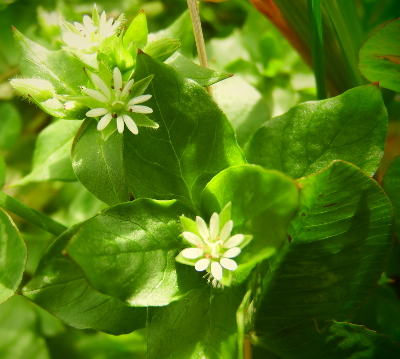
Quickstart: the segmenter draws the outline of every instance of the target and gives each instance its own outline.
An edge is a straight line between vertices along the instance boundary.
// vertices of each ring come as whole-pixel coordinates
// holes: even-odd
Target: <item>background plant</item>
[[[198,67],[190,18],[185,1],[97,3],[97,7],[119,22],[110,36],[96,37],[82,48],[75,40],[79,27],[58,20],[57,9],[66,20],[82,22],[83,14],[92,14],[93,3],[16,2],[2,5],[1,94],[0,176],[4,191],[0,196],[1,212],[0,313],[1,319],[0,352],[4,358],[103,358],[144,357],[153,358],[295,358],[342,357],[385,358],[398,356],[398,246],[393,240],[393,214],[398,214],[398,159],[388,165],[397,154],[398,78],[398,19],[375,31],[400,14],[396,1],[322,2],[321,28],[317,1],[253,1],[251,2],[279,28],[279,33],[248,1],[202,3],[201,12],[211,70]],[[239,256],[232,257],[239,267],[231,271],[223,269],[222,287],[208,283],[193,267],[176,261],[175,257],[190,245],[181,235],[184,230],[202,236],[192,220],[199,216],[208,223],[214,212],[220,215],[222,225],[233,220],[232,234],[246,234]],[[140,133],[117,132],[115,122],[98,132],[96,119],[86,114],[98,106],[80,87],[101,91],[97,75],[108,86],[115,84],[114,68],[120,69],[124,86],[134,78],[131,97],[150,94],[145,103],[154,113],[132,115]],[[324,96],[324,67],[329,98],[316,102],[304,102]],[[215,101],[203,90],[212,84]],[[20,96],[12,98],[11,79]],[[310,42],[323,32],[324,40]],[[315,66],[312,74],[303,61]]]

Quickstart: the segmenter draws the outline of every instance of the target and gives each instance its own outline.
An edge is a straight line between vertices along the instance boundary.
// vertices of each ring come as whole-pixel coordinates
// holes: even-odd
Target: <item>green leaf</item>
[[[20,66],[20,71],[24,77],[37,78],[49,81],[54,87],[58,94],[69,94],[73,95],[80,94],[79,90],[79,86],[86,84],[87,80],[82,68],[82,64],[73,56],[64,50],[51,51],[30,40],[14,28],[14,35],[17,47],[21,55]]]
[[[213,212],[219,212],[227,203],[231,201],[231,218],[234,224],[233,233],[251,234],[254,239],[244,248],[237,260],[239,267],[233,274],[239,280],[243,280],[256,263],[272,255],[287,241],[286,230],[290,221],[298,210],[299,202],[299,190],[294,181],[285,175],[275,171],[269,171],[255,165],[242,165],[228,168],[217,175],[208,183],[203,192],[201,197],[202,211],[205,218],[210,218]]]
[[[6,179],[6,166],[3,158],[0,153],[0,190],[4,187]]]
[[[321,321],[311,320],[294,326],[285,328],[275,333],[260,340],[263,345],[277,354],[283,359],[330,359],[349,358],[372,359],[396,358],[400,356],[400,346],[396,343],[392,342],[388,337],[358,325],[347,323],[343,323],[332,321]]]
[[[18,288],[19,284],[20,284],[27,260],[27,248],[17,228],[8,214],[0,208],[0,303],[4,302],[14,294]]]
[[[298,105],[285,114],[270,120],[256,132],[250,141],[246,149],[248,161],[262,166],[268,169],[275,169],[286,173],[295,178],[306,176],[321,170],[334,160],[339,159],[353,163],[371,176],[376,170],[383,154],[387,128],[387,112],[378,87],[373,85],[367,85],[350,90],[339,96],[323,101],[309,102]]]
[[[0,355],[2,359],[51,359],[48,351],[45,340],[40,331],[40,319],[38,313],[37,308],[25,298],[21,296],[15,296],[0,306],[0,321],[2,324],[0,327]]]
[[[143,9],[132,21],[123,37],[123,42],[125,47],[129,49],[129,45],[133,42],[138,48],[142,49],[147,43],[148,32],[146,16]]]
[[[101,132],[97,130],[97,121],[92,119],[85,120],[75,138],[72,148],[72,164],[74,172],[79,181],[93,194],[102,201],[110,205],[128,201],[129,199],[129,191],[126,184],[124,167],[123,152],[123,136],[116,131],[105,141],[103,141]]]
[[[37,304],[68,324],[78,328],[90,328],[116,335],[129,333],[145,326],[146,309],[128,307],[118,300],[100,293],[93,289],[84,278],[78,266],[64,256],[62,252],[72,238],[80,230],[82,223],[65,232],[53,242],[44,255],[33,278],[23,289],[23,294]]]
[[[156,59],[162,62],[166,60],[178,50],[180,46],[180,42],[178,39],[170,38],[162,38],[164,39],[155,40],[149,43],[142,51]]]
[[[141,199],[133,202],[122,204],[112,207],[86,222],[71,242],[67,248],[68,254],[81,268],[92,286],[101,292],[117,298],[126,303],[133,306],[160,306],[165,305],[184,296],[187,292],[206,283],[196,271],[191,267],[177,263],[174,258],[182,248],[182,242],[180,238],[182,231],[179,221],[179,217],[182,213],[191,215],[186,206],[176,201],[168,201],[162,202],[145,199]]]
[[[378,285],[374,292],[368,299],[367,302],[362,305],[360,309],[356,311],[354,317],[350,318],[352,323],[366,326],[367,328],[389,336],[396,342],[400,342],[400,328],[398,324],[400,321],[400,300],[394,289],[388,284]]]
[[[379,81],[379,85],[400,93],[400,48],[398,42],[400,35],[400,17],[388,23],[380,29],[365,42],[360,51],[360,57],[359,68],[361,72],[369,81],[374,82]]]
[[[0,119],[1,117],[0,126],[0,149],[8,149],[13,146],[19,137],[21,130],[22,124],[20,115],[16,107],[12,103],[8,102],[3,102],[5,103],[0,103]]]
[[[244,156],[236,142],[234,131],[224,115],[204,89],[192,81],[185,79],[169,66],[155,60],[145,54],[141,53],[138,58],[135,80],[139,80],[153,74],[155,75],[146,92],[153,96],[146,104],[155,112],[149,117],[161,126],[157,129],[142,129],[137,136],[125,131],[124,136],[125,143],[124,152],[125,168],[129,187],[136,198],[143,197],[162,199],[178,198],[191,206],[198,204],[201,191],[212,177],[223,169],[236,164],[241,164],[245,162]]]
[[[35,148],[33,160],[33,164],[31,172],[13,185],[24,185],[28,183],[56,180],[63,181],[75,181],[76,177],[72,169],[71,158],[71,149],[73,138],[81,125],[80,121],[59,120],[46,127],[38,136]]]
[[[169,65],[175,69],[179,73],[183,76],[192,80],[196,82],[200,85],[204,87],[210,86],[213,84],[228,78],[233,75],[223,72],[219,72],[206,68],[200,66],[196,64],[178,52],[177,52],[164,62]]]
[[[386,193],[390,199],[392,203],[396,220],[395,223],[395,229],[396,237],[400,240],[400,195],[399,191],[400,185],[400,156],[395,158],[386,172],[383,179],[383,188]]]
[[[151,310],[147,331],[148,345],[148,359],[168,358],[181,359],[206,359],[238,358],[237,327],[235,316],[236,311],[240,304],[244,294],[242,290],[226,288],[222,290],[213,288],[210,286],[203,290],[193,291],[181,300],[162,308],[155,308]]]
[[[225,81],[221,82],[213,86],[214,96],[217,103],[227,116],[232,125],[236,131],[238,143],[242,147],[248,142],[250,138],[259,128],[263,124],[271,117],[272,108],[257,89],[239,76],[235,76]]]
[[[323,171],[297,181],[302,190],[302,203],[299,213],[292,222],[289,231],[291,243],[287,243],[276,257],[270,261],[270,270],[263,279],[263,290],[257,308],[256,332],[264,335],[312,318],[328,320],[344,320],[356,309],[371,292],[376,285],[385,267],[392,245],[392,228],[393,220],[391,204],[379,185],[352,164],[340,161],[336,161]]]

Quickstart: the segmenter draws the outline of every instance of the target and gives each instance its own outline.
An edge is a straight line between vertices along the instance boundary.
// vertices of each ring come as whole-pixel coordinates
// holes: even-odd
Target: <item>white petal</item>
[[[90,16],[86,15],[84,15],[83,20],[84,25],[89,33],[92,32],[94,32],[96,30],[94,26],[93,22]]]
[[[148,100],[152,97],[152,95],[146,94],[147,95],[142,95],[135,97],[128,102],[128,106],[130,106],[144,102]]]
[[[207,258],[203,258],[196,262],[195,267],[196,271],[203,271],[207,269],[210,263],[210,260]]]
[[[95,84],[105,96],[109,101],[111,98],[111,93],[109,88],[108,87],[100,77],[95,74],[92,74],[92,77],[93,81]]]
[[[210,220],[210,234],[211,240],[215,240],[219,233],[219,216],[218,214],[214,212]]]
[[[220,280],[222,278],[223,270],[222,272],[222,267],[219,262],[212,261],[211,266],[211,273],[216,280]]]
[[[138,105],[137,105],[129,107],[129,109],[133,112],[145,114],[153,113],[153,111],[150,107]]]
[[[83,87],[82,91],[94,99],[104,103],[108,103],[109,102],[107,98],[102,94],[99,92],[95,90],[84,88]]]
[[[101,131],[102,130],[106,127],[107,127],[110,122],[112,118],[112,115],[109,113],[106,114],[106,115],[102,117],[98,123],[97,128],[97,130]]]
[[[199,232],[201,236],[204,240],[208,240],[209,238],[209,234],[207,226],[205,222],[201,217],[197,216],[196,218],[196,222]]]
[[[87,33],[86,29],[82,24],[78,22],[74,22],[74,24],[75,28],[83,34],[86,34]]]
[[[119,133],[123,133],[124,129],[124,121],[122,117],[120,116],[118,116],[117,119],[117,128]]]
[[[122,92],[120,90],[122,87],[122,76],[120,70],[116,67],[115,67],[113,72],[114,82],[114,89],[116,96],[120,96],[118,95]]]
[[[235,247],[228,249],[223,255],[223,257],[228,258],[233,258],[237,256],[241,253],[241,248],[237,247]]]
[[[195,234],[191,232],[186,231],[182,233],[183,237],[190,243],[197,246],[203,246],[203,243],[201,239]]]
[[[138,128],[136,124],[131,117],[126,115],[122,115],[123,121],[124,119],[125,124],[130,131],[131,132],[136,135],[137,133],[138,135]]]
[[[238,266],[236,262],[234,260],[226,258],[222,258],[220,261],[220,264],[226,269],[232,271],[236,270]]]
[[[91,110],[86,113],[86,116],[91,117],[95,117],[104,115],[109,112],[108,109],[104,108],[96,108]]]
[[[71,33],[65,33],[67,34],[63,34],[62,38],[63,40],[67,45],[80,50],[88,48],[93,45],[86,39],[86,38],[80,35],[75,34]]]
[[[104,11],[103,11],[100,18],[100,37],[103,37],[104,36],[104,32],[106,23],[106,15]]]
[[[129,93],[130,89],[131,89],[134,82],[134,80],[132,79],[129,81],[128,82],[123,89],[121,96],[124,97]]]
[[[235,247],[241,243],[242,243],[245,237],[243,234],[237,234],[233,236],[229,239],[229,240],[225,242],[223,246],[226,248],[230,248]]]
[[[224,226],[221,231],[220,238],[221,241],[223,242],[229,237],[233,227],[233,221],[231,220],[229,220]]]
[[[203,255],[203,250],[202,250],[198,248],[187,248],[183,250],[182,249],[181,255],[182,253],[182,256],[188,259],[196,259]]]

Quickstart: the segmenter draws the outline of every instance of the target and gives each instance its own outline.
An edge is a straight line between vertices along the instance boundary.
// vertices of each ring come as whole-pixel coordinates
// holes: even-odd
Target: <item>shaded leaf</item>
[[[215,289],[210,286],[205,289],[192,292],[179,301],[163,308],[155,308],[151,310],[150,319],[148,326],[148,359],[168,358],[181,359],[200,359],[205,358],[209,359],[232,358],[238,358],[237,331],[237,325],[235,319],[235,314],[244,294],[240,289]]]
[[[398,324],[400,321],[400,301],[398,296],[391,286],[388,284],[384,284],[377,287],[372,295],[367,298],[367,302],[365,303],[355,312],[354,317],[350,318],[350,321],[355,324],[363,325],[367,328],[389,336],[393,341],[400,342],[400,328]]]
[[[90,287],[77,265],[65,257],[62,252],[72,237],[80,230],[81,224],[70,229],[53,242],[44,255],[33,278],[23,289],[23,294],[37,304],[68,324],[78,328],[91,328],[116,335],[129,333],[145,326],[146,314],[146,309],[128,307],[118,300],[100,293]]]
[[[400,17],[388,23],[369,38],[364,44],[360,50],[360,57],[359,68],[361,72],[369,81],[374,82],[379,81],[380,86],[390,89],[400,93],[400,48],[398,42],[400,35]]]
[[[17,228],[8,214],[0,208],[0,303],[4,302],[14,294],[20,284],[25,267],[27,258],[27,251],[26,246]]]
[[[264,339],[268,344],[266,347],[279,355],[281,359],[318,359],[322,358],[327,359],[350,358],[364,359],[393,358],[400,356],[400,346],[392,341],[387,337],[374,331],[369,330],[363,326],[359,326],[354,324],[331,321],[319,321],[311,320],[297,325],[285,328],[277,332],[270,336],[260,338],[260,342],[264,344]]]
[[[299,213],[293,221],[289,229],[291,243],[287,243],[274,260],[270,261],[271,268],[263,280],[263,291],[257,306],[256,330],[261,335],[272,333],[286,326],[291,326],[312,318],[328,320],[344,320],[359,306],[375,287],[385,267],[392,245],[392,210],[390,202],[378,184],[353,165],[345,162],[336,161],[323,171],[297,181],[302,188],[302,203]]]
[[[0,148],[5,149],[9,149],[17,140],[20,134],[22,125],[20,114],[16,108],[13,104],[8,102],[3,102],[5,103],[0,103],[0,118],[2,119],[0,122]]]
[[[46,127],[39,135],[36,144],[34,154],[32,171],[20,180],[15,185],[22,185],[33,182],[37,182],[53,180],[68,181],[75,181],[76,177],[72,169],[71,156],[71,149],[73,138],[81,125],[80,121],[59,120]]]
[[[0,327],[0,355],[2,359],[51,359],[48,351],[45,340],[41,334],[40,329],[40,319],[38,316],[37,308],[25,298],[21,296],[15,296],[0,306],[0,321],[2,324]]]

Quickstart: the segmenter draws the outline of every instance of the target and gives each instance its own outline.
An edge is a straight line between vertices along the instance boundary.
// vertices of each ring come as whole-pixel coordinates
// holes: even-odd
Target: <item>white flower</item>
[[[237,257],[242,252],[239,246],[244,244],[245,234],[236,234],[231,237],[231,233],[233,226],[233,220],[228,220],[221,229],[220,222],[220,217],[216,212],[211,216],[209,228],[201,217],[196,217],[197,234],[185,230],[182,234],[185,239],[193,247],[183,249],[177,257],[182,256],[186,264],[194,265],[197,271],[207,271],[213,278],[212,283],[216,286],[223,277],[225,270],[234,271],[239,267],[233,258]]]
[[[100,77],[94,74],[90,75],[93,81],[99,90],[99,91],[82,87],[82,91],[92,98],[104,104],[104,107],[100,107],[94,108],[87,112],[85,116],[92,117],[102,116],[98,123],[97,128],[100,131],[107,127],[114,117],[116,120],[117,128],[119,133],[124,132],[124,125],[126,125],[133,134],[138,134],[138,129],[137,125],[131,116],[132,113],[149,114],[154,111],[148,106],[136,105],[146,101],[153,97],[150,95],[142,95],[129,99],[130,91],[133,85],[134,81],[133,79],[129,80],[123,87],[121,72],[116,66],[113,72],[113,81],[114,85],[110,89]]]
[[[78,22],[74,22],[70,31],[63,33],[62,38],[65,43],[72,48],[80,50],[86,50],[89,52],[96,52],[102,41],[113,35],[120,26],[122,22],[118,21],[114,21],[111,17],[107,22],[106,17],[106,13],[103,11],[100,17],[100,21],[97,27],[90,16],[84,15],[82,24]]]

